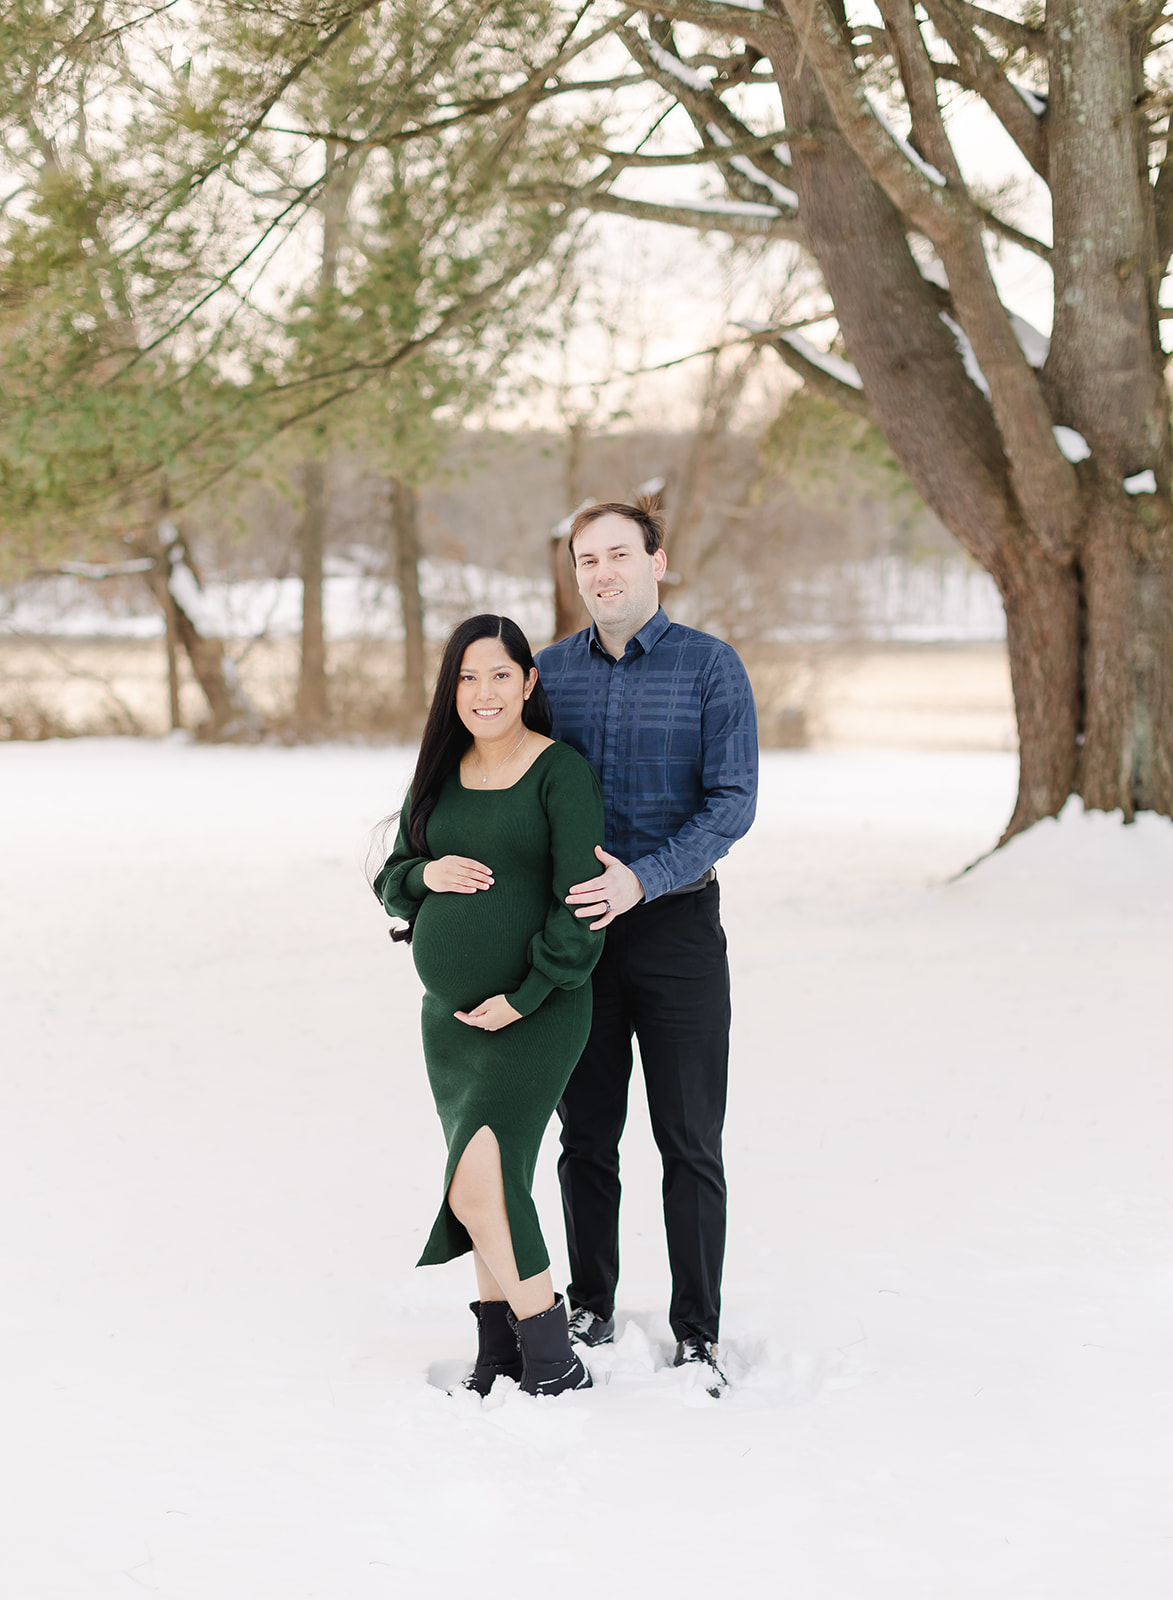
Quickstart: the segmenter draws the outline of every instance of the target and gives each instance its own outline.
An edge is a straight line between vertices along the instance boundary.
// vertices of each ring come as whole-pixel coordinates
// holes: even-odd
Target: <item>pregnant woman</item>
[[[484,1396],[500,1374],[515,1378],[526,1393],[547,1395],[590,1386],[590,1375],[570,1346],[564,1302],[553,1292],[548,1255],[530,1193],[541,1138],[590,1032],[590,975],[604,943],[564,902],[569,887],[596,874],[594,847],[603,837],[602,795],[592,767],[572,749],[548,738],[552,718],[525,636],[510,618],[482,614],[459,624],[445,647],[411,788],[402,810],[394,850],[373,883],[389,913],[409,920],[416,967],[423,984],[422,1035],[429,1079],[448,1145],[443,1201],[419,1265],[441,1263],[472,1249],[477,1280],[478,1354],[465,1386]]]

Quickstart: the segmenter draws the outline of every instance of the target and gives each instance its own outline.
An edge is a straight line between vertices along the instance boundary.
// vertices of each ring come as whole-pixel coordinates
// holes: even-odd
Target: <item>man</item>
[[[653,1133],[662,1157],[664,1215],[672,1279],[670,1315],[678,1365],[700,1363],[711,1394],[725,1387],[716,1349],[727,1207],[721,1145],[725,1109],[730,1011],[728,962],[713,865],[751,825],[756,804],[757,742],[753,698],[743,666],[730,645],[669,620],[659,604],[658,585],[666,570],[661,518],[646,505],[592,505],[574,519],[569,542],[578,588],[594,621],[590,629],[547,647],[538,657],[540,676],[554,707],[555,732],[592,762],[603,786],[605,846],[595,850],[604,871],[571,889],[566,902],[608,935],[594,978],[591,1036],[561,1101],[562,1149],[559,1163],[571,1269],[571,1334],[586,1346],[612,1341],[618,1272],[619,1142],[626,1116],[633,1033],[638,1039]]]

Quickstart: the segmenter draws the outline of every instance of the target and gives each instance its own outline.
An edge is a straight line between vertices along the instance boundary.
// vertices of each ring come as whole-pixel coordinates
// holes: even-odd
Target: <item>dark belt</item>
[[[711,867],[695,881],[687,883],[665,892],[663,898],[672,895],[680,895],[696,893],[703,889],[715,880],[715,869]]]

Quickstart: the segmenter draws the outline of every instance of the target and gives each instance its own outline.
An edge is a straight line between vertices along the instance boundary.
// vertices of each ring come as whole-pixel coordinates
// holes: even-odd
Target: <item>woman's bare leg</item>
[[[478,1297],[482,1302],[491,1301],[504,1302],[507,1298],[505,1293],[487,1266],[479,1251],[474,1248],[473,1254],[477,1285]]]
[[[461,1157],[449,1186],[448,1200],[454,1214],[463,1223],[473,1241],[479,1288],[483,1291],[487,1285],[480,1275],[484,1268],[497,1291],[481,1298],[505,1298],[519,1321],[547,1310],[556,1302],[548,1269],[523,1281],[518,1278],[504,1196],[499,1147],[490,1127],[482,1126],[470,1140]]]

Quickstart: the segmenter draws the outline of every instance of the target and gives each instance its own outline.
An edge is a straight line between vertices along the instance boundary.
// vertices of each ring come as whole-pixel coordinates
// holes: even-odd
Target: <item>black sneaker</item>
[[[568,1326],[571,1340],[591,1348],[614,1341],[615,1325],[614,1318],[603,1319],[584,1307],[576,1307],[570,1315]]]
[[[698,1365],[706,1368],[706,1392],[717,1399],[727,1386],[727,1378],[718,1363],[715,1344],[708,1344],[699,1338],[690,1336],[677,1343],[673,1366],[677,1368],[688,1365]]]

